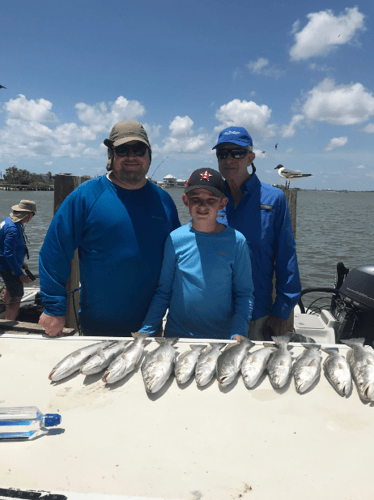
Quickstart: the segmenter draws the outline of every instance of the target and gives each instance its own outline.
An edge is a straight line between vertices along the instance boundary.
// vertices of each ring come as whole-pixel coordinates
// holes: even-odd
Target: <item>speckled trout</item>
[[[351,393],[352,385],[352,379],[349,365],[347,361],[339,352],[338,348],[325,348],[321,349],[328,354],[328,355],[323,364],[324,372],[327,379],[340,396],[347,396]]]
[[[292,358],[288,350],[288,342],[290,341],[290,337],[286,336],[275,336],[271,338],[275,343],[277,350],[270,357],[267,364],[267,369],[271,383],[276,388],[282,388],[287,382],[291,374],[292,364]],[[264,346],[268,346],[270,345],[264,342]]]
[[[114,343],[112,340],[110,341],[104,341],[93,344],[79,349],[70,354],[64,358],[54,367],[50,373],[48,378],[54,382],[61,380],[69,376],[73,373],[81,368],[90,357],[96,354],[99,348],[104,348]]]
[[[240,335],[240,342],[228,345],[219,357],[217,363],[216,372],[219,385],[224,387],[230,384],[234,380],[240,369],[243,361],[248,352],[255,344],[246,337]]]
[[[176,355],[176,351],[173,345],[178,342],[179,338],[156,338],[156,341],[161,344],[158,348],[151,352],[147,353],[142,365],[141,369],[146,390],[150,393],[156,393],[161,389],[168,379],[173,371]]]
[[[273,346],[271,347],[265,347],[257,350],[253,352],[248,353],[243,362],[241,366],[241,371],[243,379],[244,385],[249,389],[255,386],[258,381],[263,373],[266,367],[268,361],[271,354],[277,350],[277,348]]]
[[[175,375],[177,380],[179,384],[183,384],[187,382],[192,376],[195,372],[196,365],[201,352],[208,346],[204,345],[190,345],[190,350],[183,353],[179,356],[175,365]]]
[[[124,378],[128,374],[136,368],[143,354],[145,341],[149,334],[142,332],[135,332],[131,334],[135,340],[125,351],[114,359],[108,367],[102,379],[107,384],[112,384]]]
[[[216,371],[217,360],[221,355],[221,349],[227,344],[223,343],[214,343],[216,344],[211,344],[211,348],[204,353],[200,356],[196,365],[195,374],[195,379],[198,386],[201,387],[207,385],[212,379]]]
[[[89,359],[81,368],[80,370],[83,375],[90,375],[98,373],[104,370],[119,354],[123,352],[130,341],[119,341],[105,348],[99,348],[96,354]]]
[[[373,402],[374,400],[374,353],[372,349],[369,350],[364,347],[365,338],[351,338],[353,339],[342,340],[340,341],[351,347],[346,356],[347,361],[351,369],[352,375],[356,385],[358,393],[362,400]]]
[[[321,370],[321,360],[322,360],[320,351],[321,345],[315,344],[302,344],[305,349],[297,358],[293,366],[293,371],[295,382],[295,386],[298,393],[303,393],[308,390],[319,377]]]

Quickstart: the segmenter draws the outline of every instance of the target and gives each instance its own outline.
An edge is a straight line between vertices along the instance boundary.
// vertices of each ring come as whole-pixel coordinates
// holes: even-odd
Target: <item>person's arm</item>
[[[287,201],[283,193],[278,201],[279,203],[276,208],[277,212],[274,224],[275,242],[274,250],[275,258],[276,292],[276,298],[271,311],[271,315],[279,320],[270,320],[275,329],[281,328],[284,323],[279,319],[288,320],[292,310],[297,303],[299,299],[301,291],[301,286],[296,251],[296,244],[293,235],[290,216]]]
[[[83,232],[85,216],[85,207],[79,192],[74,191],[64,201],[52,220],[39,255],[39,273],[42,301],[45,314],[40,319],[40,324],[46,328],[46,333],[52,336],[58,335],[58,330],[62,331],[67,305],[67,292],[65,288],[70,271],[70,262],[73,258],[75,249],[79,246]],[[52,318],[46,320],[45,315],[46,315]],[[57,331],[55,325],[59,325]]]
[[[154,334],[162,324],[162,320],[169,306],[172,293],[173,284],[176,266],[176,258],[172,240],[169,235],[165,243],[163,262],[158,286],[149,308],[146,316],[139,331],[146,332],[150,335]]]
[[[235,260],[233,268],[233,278],[232,282],[234,298],[234,315],[231,330],[231,338],[234,338],[238,335],[242,335],[247,336],[249,326],[249,322],[252,316],[254,298],[253,293],[253,287],[251,263],[249,249],[244,237],[236,246]]]

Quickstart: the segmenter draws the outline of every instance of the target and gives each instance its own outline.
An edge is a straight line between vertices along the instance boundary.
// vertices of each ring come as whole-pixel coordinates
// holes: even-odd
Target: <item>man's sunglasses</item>
[[[240,159],[245,157],[249,152],[247,149],[239,148],[237,149],[217,149],[216,151],[216,155],[218,159],[226,159],[230,153],[232,158],[236,159]]]
[[[117,147],[114,147],[115,154],[120,157],[126,157],[130,155],[131,151],[133,152],[135,156],[140,157],[145,155],[148,149],[146,145],[144,144],[137,144],[133,145],[121,145]]]

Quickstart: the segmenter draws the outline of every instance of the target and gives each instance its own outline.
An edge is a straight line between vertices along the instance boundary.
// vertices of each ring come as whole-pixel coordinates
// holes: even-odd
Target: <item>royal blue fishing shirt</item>
[[[25,257],[25,250],[26,248],[22,232],[22,227],[21,222],[13,223],[8,216],[0,225],[0,270],[5,271],[12,271],[16,276],[20,276],[23,274],[22,267]]]
[[[252,316],[252,320],[256,320],[269,314],[279,318],[288,319],[300,296],[301,286],[296,251],[296,244],[293,235],[287,200],[283,192],[279,189],[260,182],[256,174],[253,174],[250,179],[241,186],[243,196],[236,208],[228,186],[226,195],[230,199],[225,209],[227,220],[222,219],[223,223],[227,223],[245,236],[250,251],[252,266],[252,275],[254,287],[254,304]],[[276,277],[276,298],[274,304],[272,300],[274,270]]]
[[[132,190],[123,189],[110,181],[105,175],[82,184],[65,199],[52,220],[40,253],[39,267],[42,301],[46,314],[63,317],[66,313],[67,295],[65,287],[70,271],[70,262],[73,258],[74,250],[78,249],[81,288],[80,303],[80,318],[83,331],[87,330],[98,335],[126,335],[139,330],[157,286],[162,262],[165,241],[170,232],[180,226],[176,206],[168,193],[149,181],[142,189]]]

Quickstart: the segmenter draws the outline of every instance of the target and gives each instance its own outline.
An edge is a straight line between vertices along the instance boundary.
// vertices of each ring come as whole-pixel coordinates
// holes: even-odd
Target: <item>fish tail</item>
[[[131,334],[134,339],[145,338],[149,337],[149,333],[141,331],[137,331],[139,332],[132,332]]]
[[[288,344],[290,341],[290,337],[288,336],[271,336],[272,340],[278,345]]]
[[[365,338],[352,338],[350,339],[341,339],[341,342],[349,346],[349,347],[358,346],[363,346],[365,341]]]
[[[321,349],[321,345],[317,344],[311,344],[301,343],[301,345],[307,349],[314,349],[319,350]]]
[[[328,354],[335,353],[339,353],[339,349],[337,348],[322,348],[321,350],[324,352]]]

